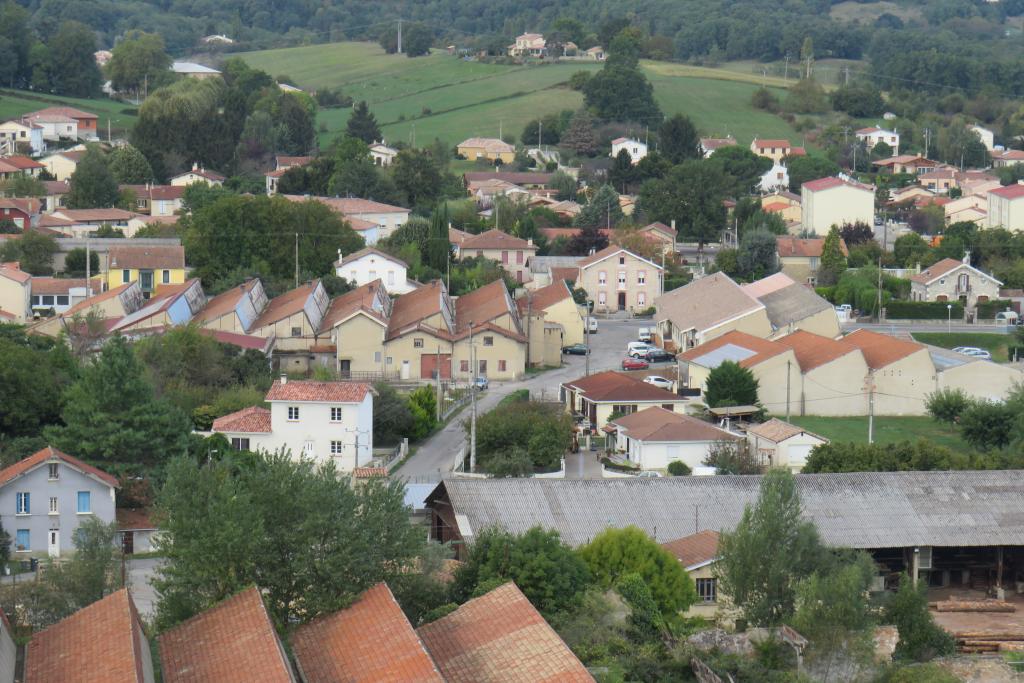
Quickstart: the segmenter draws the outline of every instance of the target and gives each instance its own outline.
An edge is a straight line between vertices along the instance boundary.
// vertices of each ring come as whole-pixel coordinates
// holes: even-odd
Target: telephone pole
[[[402,46],[402,20],[398,18],[397,35],[397,53],[401,55],[403,51]]]
[[[869,369],[868,380],[869,384],[868,388],[869,392],[869,407],[868,436],[868,444],[873,444],[873,431],[874,409],[874,393],[875,389],[873,371]]]
[[[90,251],[89,232],[86,230],[85,237],[86,265],[85,269],[86,277],[86,299],[92,297],[90,260],[91,256]]]
[[[789,422],[790,418],[790,389],[791,367],[791,361],[787,360],[786,394],[786,421]]]
[[[924,132],[925,144],[925,158],[928,158],[929,152],[929,146],[931,133],[930,129],[926,128],[923,132]]]
[[[788,68],[791,57],[788,52],[785,56],[785,62],[784,81],[788,82]]]
[[[299,254],[298,239],[299,235],[296,231],[295,236],[295,287],[297,288],[299,285]]]
[[[470,379],[471,405],[470,446],[470,473],[475,472],[476,462],[476,424],[477,420],[475,376],[476,372],[475,347],[473,336],[473,321],[470,321]]]
[[[441,421],[442,407],[441,371],[440,350],[440,344],[437,348],[435,364],[436,368],[436,418],[439,423]]]

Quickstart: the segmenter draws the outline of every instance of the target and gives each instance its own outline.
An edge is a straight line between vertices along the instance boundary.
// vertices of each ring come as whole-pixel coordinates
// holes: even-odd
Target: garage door
[[[441,375],[441,379],[451,379],[451,354],[424,354],[420,356],[421,374],[421,379],[436,379],[436,372],[438,367],[440,367]]]
[[[801,467],[806,464],[807,459],[814,445],[806,444],[804,445],[792,445],[788,447],[788,455],[789,461],[788,465],[791,467]]]

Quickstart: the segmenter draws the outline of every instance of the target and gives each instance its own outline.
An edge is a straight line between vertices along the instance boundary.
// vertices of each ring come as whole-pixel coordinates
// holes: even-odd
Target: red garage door
[[[437,368],[440,367],[441,379],[451,379],[452,374],[451,369],[451,354],[423,354],[421,357],[421,379],[435,379]]]

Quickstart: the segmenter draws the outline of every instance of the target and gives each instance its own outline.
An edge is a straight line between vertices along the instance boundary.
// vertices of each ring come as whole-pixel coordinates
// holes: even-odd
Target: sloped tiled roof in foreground
[[[447,491],[462,537],[469,538],[489,525],[498,525],[519,534],[537,525],[560,532],[562,539],[573,547],[585,544],[604,528],[636,525],[662,543],[705,530],[731,530],[739,522],[745,506],[756,502],[762,476],[693,476],[689,477],[586,480],[524,479],[444,480],[427,499],[428,505]],[[1024,545],[1024,470],[1007,471],[951,471],[814,474],[796,475],[805,516],[815,522],[824,542],[832,547],[865,548],[895,548],[917,546],[962,547]]]
[[[480,597],[470,600],[448,615],[421,627],[417,631],[449,683],[563,683],[590,682],[594,680],[576,656],[513,583],[507,583]]]

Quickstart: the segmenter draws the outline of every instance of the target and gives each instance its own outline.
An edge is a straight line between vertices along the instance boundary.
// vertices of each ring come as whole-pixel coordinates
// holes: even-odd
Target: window
[[[57,305],[62,306],[68,306],[70,302],[68,295],[56,295],[56,301]]]
[[[395,272],[389,270],[387,276],[387,284],[390,285],[394,285],[395,283]]]
[[[59,463],[48,463],[48,480],[57,480],[59,477]]]
[[[250,446],[250,440],[247,438],[240,438],[236,437],[231,439],[231,446],[232,450],[241,451],[245,450],[249,450]]]
[[[337,440],[332,440],[330,443],[330,451],[332,455],[338,455],[342,453],[343,449],[342,442]]]
[[[638,292],[637,297],[637,305],[643,308],[646,304],[646,297],[645,292]]]
[[[30,493],[26,492],[16,492],[16,514],[21,515],[26,515],[31,514],[30,509]]]
[[[487,360],[479,360],[479,375],[486,375],[487,369]]]
[[[342,407],[331,407],[330,411],[331,417],[331,422],[342,422]]]
[[[54,306],[54,295],[42,295],[42,302],[44,306]]]
[[[291,336],[294,337],[301,337],[302,335],[302,328],[300,327],[292,327],[291,330]]]
[[[424,346],[424,340],[421,338],[414,338],[414,348],[423,348]]]
[[[122,283],[126,283],[130,282],[130,270],[126,269],[122,269]]]
[[[393,363],[393,357],[389,356],[386,359],[386,364],[388,365],[392,365]]]
[[[16,550],[19,552],[26,552],[30,551],[30,530],[26,529],[18,529],[16,533]]]
[[[460,360],[460,372],[468,373],[470,371],[469,364],[469,360]]]
[[[507,364],[506,360],[499,360],[498,363],[498,368],[499,372],[506,372],[507,368]]]
[[[523,264],[524,260],[524,255],[522,251],[517,251],[516,254],[516,263],[519,264]]]
[[[605,285],[606,283],[607,278],[606,273],[605,271],[599,271],[598,277],[599,283],[599,285]]]
[[[77,494],[77,514],[91,514],[91,492],[87,491],[79,491]]]
[[[642,271],[638,271],[637,277],[637,281],[639,285],[645,285],[646,281],[646,272],[641,270]]]
[[[374,362],[379,364],[381,362],[382,358],[382,352],[378,351],[374,352]]]
[[[162,273],[162,283],[165,284],[169,284],[170,282],[170,271],[168,270],[163,270]]]
[[[716,579],[711,578],[705,579],[696,579],[696,586],[697,592],[701,601],[707,603],[715,603],[717,600]]]
[[[503,250],[501,253],[501,259],[503,264],[508,264],[509,262],[509,254],[507,250]]]
[[[602,291],[598,293],[598,303],[602,305],[606,304],[606,292]]]
[[[494,344],[494,340],[493,336],[484,336],[483,339],[483,345],[486,346],[493,346]]]
[[[625,257],[624,255],[620,255],[619,258],[619,265],[625,265]]]
[[[368,273],[368,278],[372,283],[372,281],[377,279],[375,270],[369,270]]]
[[[40,296],[38,295],[33,295],[31,298],[31,302],[32,306],[39,306],[40,304]]]
[[[618,289],[624,289],[626,285],[627,280],[626,271],[618,271]]]
[[[287,417],[288,421],[299,421],[299,406],[289,406],[288,408]]]

